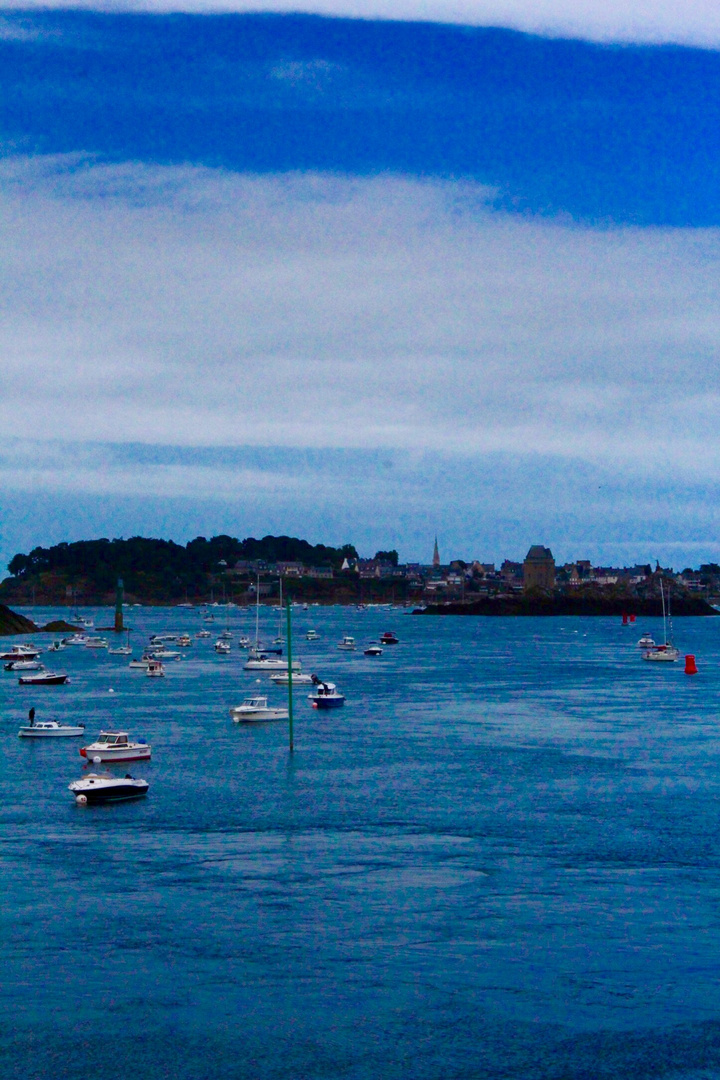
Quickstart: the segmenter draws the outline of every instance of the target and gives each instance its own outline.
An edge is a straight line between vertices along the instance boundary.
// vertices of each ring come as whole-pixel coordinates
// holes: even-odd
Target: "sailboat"
[[[108,655],[132,655],[132,648],[130,645],[130,630],[126,630],[127,636],[126,644],[124,646],[120,646],[116,648],[108,648]]]
[[[667,608],[667,615],[662,579],[660,585],[663,619],[663,634],[664,644],[659,645],[649,648],[642,653],[642,658],[647,661],[664,662],[674,662],[678,660],[680,653],[672,641],[672,623],[670,615],[670,594],[668,589]]]

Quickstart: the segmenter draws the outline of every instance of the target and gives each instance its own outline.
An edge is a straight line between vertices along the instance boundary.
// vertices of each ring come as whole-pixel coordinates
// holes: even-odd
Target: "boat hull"
[[[245,711],[235,710],[231,711],[232,720],[236,723],[254,723],[272,721],[281,721],[290,719],[288,710],[268,709],[266,710],[249,710]]]
[[[151,756],[151,747],[147,745],[130,746],[117,749],[105,747],[96,747],[90,746],[80,748],[79,754],[92,762],[97,758],[102,762],[149,760]]]
[[[62,685],[68,682],[68,674],[61,674],[44,677],[32,676],[21,676],[18,681],[20,685],[27,686]]]
[[[337,696],[311,696],[309,700],[311,701],[314,708],[323,710],[341,707],[345,702],[345,698],[342,694]]]
[[[114,782],[81,780],[69,785],[69,789],[79,802],[82,796],[88,805],[95,805],[114,802],[127,801],[144,797],[148,793],[149,785],[146,781],[112,781]]]
[[[75,737],[85,735],[85,729],[81,727],[75,727],[67,726],[54,729],[39,729],[35,727],[27,726],[22,726],[18,732],[18,736],[25,738],[44,738]]]

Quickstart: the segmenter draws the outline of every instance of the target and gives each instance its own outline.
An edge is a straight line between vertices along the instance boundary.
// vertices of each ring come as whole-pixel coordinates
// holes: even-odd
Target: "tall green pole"
[[[289,750],[292,754],[294,750],[293,715],[292,671],[292,649],[291,626],[291,608],[290,597],[287,600],[287,644],[288,666],[288,707],[289,717]]]

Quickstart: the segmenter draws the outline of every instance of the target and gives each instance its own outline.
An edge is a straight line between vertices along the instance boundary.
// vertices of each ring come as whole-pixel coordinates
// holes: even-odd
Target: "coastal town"
[[[578,611],[596,612],[658,601],[661,580],[675,599],[675,613],[704,613],[702,606],[715,604],[720,594],[720,566],[713,563],[679,571],[651,563],[624,566],[594,565],[588,558],[557,564],[549,546],[532,544],[522,560],[505,559],[498,564],[475,559],[443,561],[436,536],[430,561],[401,563],[397,550],[378,551],[373,558],[361,558],[351,543],[336,549],[288,537],[239,540],[223,536],[210,539],[198,538],[184,546],[165,541],[146,539],[83,541],[15,556],[9,563],[10,575],[0,585],[0,602],[20,604],[49,603],[71,606],[105,603],[113,596],[118,576],[124,580],[126,598],[136,604],[230,602],[240,605],[279,598],[280,590],[297,600],[324,603],[395,603],[406,607],[484,613],[553,613],[547,602],[552,597],[559,613]]]

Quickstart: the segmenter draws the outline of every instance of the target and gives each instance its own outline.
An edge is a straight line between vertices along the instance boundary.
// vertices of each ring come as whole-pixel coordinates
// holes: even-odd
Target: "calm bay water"
[[[534,1080],[625,1077],[720,1078],[720,619],[678,619],[675,638],[683,651],[697,653],[700,674],[687,678],[681,665],[645,665],[635,643],[646,628],[660,638],[660,620],[646,619],[626,629],[615,619],[406,618],[396,611],[316,608],[293,614],[303,668],[336,682],[349,698],[344,709],[324,715],[309,708],[306,686],[296,694],[296,753],[289,759],[286,724],[235,726],[227,710],[258,687],[257,674],[243,672],[237,636],[253,630],[253,613],[232,611],[233,655],[217,658],[209,641],[196,641],[159,681],[127,668],[127,658],[69,648],[46,663],[71,674],[68,687],[26,689],[2,671],[2,949],[0,1072],[3,1078],[309,1078],[512,1078]],[[110,807],[76,808],[66,784],[81,775],[80,740],[21,741],[15,732],[32,704],[41,718],[85,723],[90,737],[116,725],[153,743],[153,760],[121,767],[151,781],[148,799]],[[150,632],[198,630],[203,624],[197,611],[134,609],[126,614],[139,650]],[[393,628],[401,640],[375,660],[335,649],[342,633],[355,634],[359,645]],[[262,678],[272,701],[287,695]],[[266,610],[262,621],[274,633],[277,614]],[[322,635],[316,643],[303,640],[311,625]]]

